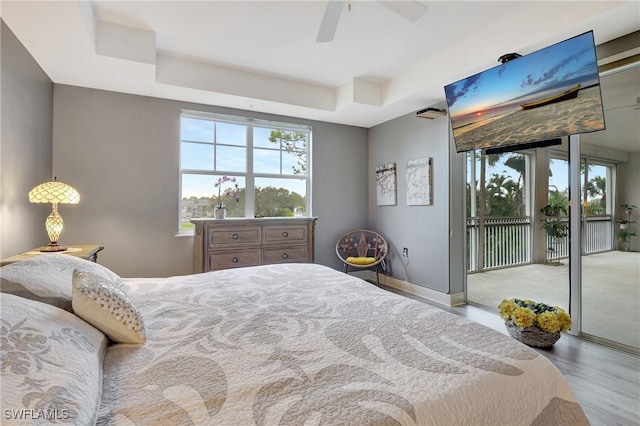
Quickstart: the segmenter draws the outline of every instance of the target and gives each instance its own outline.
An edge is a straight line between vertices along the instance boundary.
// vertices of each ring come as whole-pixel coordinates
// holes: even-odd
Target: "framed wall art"
[[[432,186],[432,168],[433,158],[428,158],[421,158],[413,160],[409,160],[407,164],[406,174],[407,194],[407,205],[411,206],[424,205],[433,205]]]
[[[396,205],[397,201],[396,196],[396,163],[388,163],[376,167],[376,191],[377,205],[379,206]]]

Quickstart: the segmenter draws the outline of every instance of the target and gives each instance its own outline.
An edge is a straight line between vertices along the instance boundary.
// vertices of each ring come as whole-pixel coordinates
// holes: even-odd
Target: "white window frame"
[[[246,142],[246,165],[245,172],[230,171],[218,169],[216,164],[210,169],[182,169],[182,158],[179,159],[179,173],[178,234],[193,234],[191,230],[186,231],[181,229],[182,217],[182,187],[183,175],[188,174],[220,176],[225,175],[232,177],[243,177],[245,181],[245,217],[255,217],[255,178],[271,178],[305,180],[305,211],[307,216],[311,216],[311,195],[312,181],[311,160],[312,126],[288,123],[245,117],[183,109],[180,114],[180,122],[184,117],[223,123],[243,125],[247,127]],[[308,141],[306,147],[306,174],[282,173],[282,163],[280,164],[281,173],[262,173],[254,172],[253,165],[254,144],[253,137],[253,127],[267,128],[295,132],[308,133]],[[180,156],[182,151],[181,146],[183,142],[182,135],[182,129],[180,129],[179,140],[179,148]],[[280,147],[280,159],[285,151]],[[214,140],[212,145],[217,146],[218,142]],[[211,188],[213,193],[215,188]]]

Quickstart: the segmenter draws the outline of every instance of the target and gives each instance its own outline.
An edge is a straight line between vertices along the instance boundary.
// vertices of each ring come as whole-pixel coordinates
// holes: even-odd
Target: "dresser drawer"
[[[268,248],[263,250],[263,261],[265,264],[286,263],[299,263],[310,262],[307,255],[308,251],[308,246],[292,246],[294,247],[278,248]]]
[[[261,226],[247,226],[249,227],[228,228],[230,229],[220,228],[208,229],[208,241],[209,247],[214,247],[219,248],[223,246],[252,245],[261,245]]]
[[[264,240],[265,244],[274,243],[303,243],[307,242],[307,227],[303,226],[263,226],[264,236]]]
[[[256,266],[261,264],[261,250],[257,248],[255,249],[220,251],[210,251],[208,254],[210,270],[217,270],[234,268],[252,266]]]

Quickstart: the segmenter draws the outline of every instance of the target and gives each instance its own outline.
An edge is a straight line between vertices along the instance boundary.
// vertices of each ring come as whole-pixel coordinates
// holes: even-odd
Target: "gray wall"
[[[466,153],[456,153],[455,146],[452,134],[449,140],[449,234],[449,294],[463,293],[465,291],[467,271],[466,258],[466,234],[467,230],[466,217],[466,191],[462,188],[466,188],[466,180],[465,169]]]
[[[99,256],[100,262],[122,276],[131,277],[166,276],[192,273],[192,237],[177,236],[179,177],[179,115],[182,108],[247,116],[287,122],[313,125],[312,158],[313,187],[312,192],[312,211],[317,218],[315,251],[317,263],[341,268],[335,252],[335,241],[345,229],[366,225],[367,211],[367,194],[361,183],[366,180],[367,129],[359,128],[181,102],[55,84],[54,91],[53,171],[81,193],[80,205],[62,206],[61,213],[65,220],[64,242],[78,244],[104,244],[106,249]]]
[[[51,81],[3,21],[0,20],[1,34],[1,67],[0,86],[1,93],[0,140],[0,259],[49,243],[44,226],[45,220],[51,210],[51,204],[29,204],[28,193],[34,186],[52,179],[52,132],[53,86]]]
[[[449,216],[450,190],[449,123],[446,116],[431,120],[416,118],[413,113],[376,126],[369,130],[369,173],[368,177],[369,207],[369,227],[383,234],[390,244],[389,262],[392,274],[395,278],[445,293],[450,293],[449,278],[450,223]],[[433,206],[406,206],[406,169],[407,161],[424,157],[433,157]],[[397,170],[397,206],[376,206],[375,167],[380,164],[395,162]],[[408,263],[402,256],[403,246],[409,249]]]

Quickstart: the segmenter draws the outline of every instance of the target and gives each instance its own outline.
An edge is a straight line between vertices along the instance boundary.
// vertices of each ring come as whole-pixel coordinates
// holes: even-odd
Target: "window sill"
[[[175,239],[176,238],[193,237],[194,235],[193,231],[192,233],[179,233],[175,235]]]

